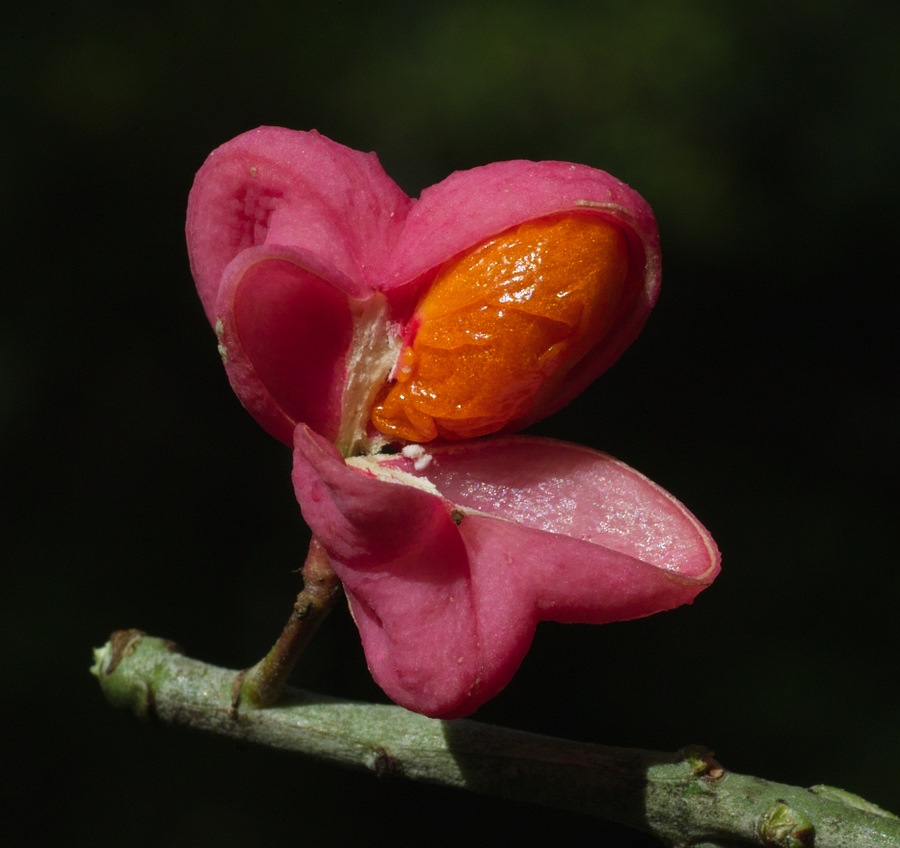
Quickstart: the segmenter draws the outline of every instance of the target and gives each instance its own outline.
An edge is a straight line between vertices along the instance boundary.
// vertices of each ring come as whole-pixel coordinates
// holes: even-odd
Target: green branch
[[[355,703],[288,688],[278,706],[261,708],[245,701],[235,707],[236,673],[185,657],[175,644],[133,630],[114,633],[109,643],[96,651],[93,671],[110,703],[162,724],[185,726],[293,752],[354,768],[555,807],[610,820],[653,834],[669,845],[705,848],[745,845],[792,848],[900,847],[900,819],[848,792],[823,786],[804,789],[728,772],[705,750],[691,747],[675,754],[599,746],[520,732],[465,720],[446,722],[426,718],[395,706]]]

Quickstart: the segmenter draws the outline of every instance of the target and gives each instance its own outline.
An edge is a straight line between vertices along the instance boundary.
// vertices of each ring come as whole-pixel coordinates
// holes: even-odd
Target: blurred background
[[[663,296],[640,339],[583,397],[534,431],[610,451],[674,492],[712,530],[724,554],[722,576],[693,606],[641,621],[601,627],[543,625],[514,683],[476,715],[479,720],[594,742],[668,750],[704,743],[732,770],[801,785],[832,783],[900,812],[897,518],[897,175],[900,5],[865,0],[605,1],[261,2],[35,3],[6,12],[0,31],[5,267],[0,325],[0,433],[3,469],[2,666],[5,672],[4,796],[11,808],[28,814],[29,844],[262,846],[291,838],[315,846],[494,844],[498,838],[561,844],[583,839],[586,825],[598,845],[650,846],[656,841],[614,826],[543,809],[369,777],[219,740],[151,728],[108,708],[88,671],[92,651],[115,629],[134,627],[175,640],[193,656],[233,668],[248,666],[267,650],[290,611],[308,536],[290,487],[290,452],[259,429],[231,394],[190,277],[183,241],[184,209],[193,174],[213,147],[260,123],[317,130],[351,147],[377,151],[386,170],[411,196],[456,170],[508,158],[568,159],[608,170],[640,191],[656,209],[663,241]],[[294,678],[299,685],[340,696],[382,700],[368,676],[353,624],[343,608],[327,621]]]

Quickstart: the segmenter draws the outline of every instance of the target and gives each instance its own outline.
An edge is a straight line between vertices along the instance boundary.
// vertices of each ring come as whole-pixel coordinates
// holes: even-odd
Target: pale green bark
[[[900,845],[900,819],[850,793],[828,787],[798,788],[726,771],[703,749],[689,748],[674,754],[599,746],[514,731],[466,720],[444,722],[423,717],[398,707],[348,702],[289,688],[276,707],[233,706],[237,673],[184,657],[175,644],[134,631],[120,631],[97,653],[93,671],[110,703],[164,724],[187,726],[360,769],[541,804],[615,821],[654,834],[670,845],[696,848],[750,844],[781,848],[877,848]]]

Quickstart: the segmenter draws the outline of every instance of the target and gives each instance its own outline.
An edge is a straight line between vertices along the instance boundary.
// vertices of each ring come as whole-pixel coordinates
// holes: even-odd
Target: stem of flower
[[[341,585],[331,566],[327,553],[319,541],[313,537],[302,571],[304,586],[298,595],[292,612],[281,634],[267,655],[254,666],[239,673],[236,678],[232,692],[232,707],[236,710],[241,702],[248,701],[259,707],[271,706],[280,700],[289,677],[300,656],[314,634],[341,594]]]

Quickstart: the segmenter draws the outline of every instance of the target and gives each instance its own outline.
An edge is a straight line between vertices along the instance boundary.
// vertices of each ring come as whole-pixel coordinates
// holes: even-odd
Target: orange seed
[[[526,414],[551,393],[571,368],[608,332],[623,303],[628,266],[627,241],[620,227],[594,214],[569,214],[528,222],[508,230],[446,265],[419,301],[412,321],[419,326],[410,344],[404,345],[392,378],[381,391],[372,412],[373,426],[387,437],[424,443],[440,436],[453,440],[494,433],[510,421]]]

